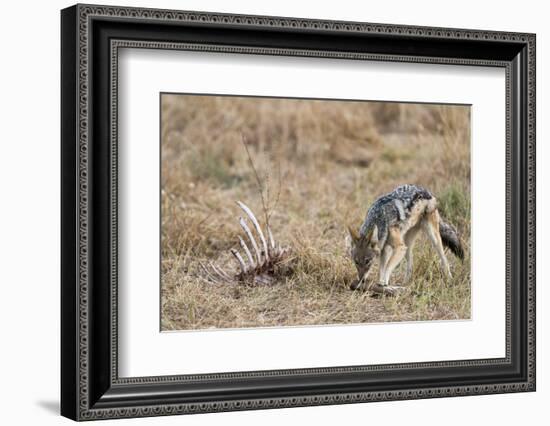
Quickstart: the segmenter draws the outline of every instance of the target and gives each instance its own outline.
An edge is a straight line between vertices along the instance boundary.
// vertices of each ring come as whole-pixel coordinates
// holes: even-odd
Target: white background
[[[2,60],[0,86],[2,117],[0,128],[0,176],[2,200],[0,227],[0,323],[3,327],[0,356],[0,388],[2,424],[69,424],[68,420],[58,417],[59,371],[59,41],[59,10],[70,2],[52,0],[48,2],[9,2],[2,7]],[[544,239],[550,237],[550,227],[542,220],[550,215],[550,202],[542,197],[550,182],[548,137],[550,128],[544,118],[549,116],[548,76],[550,72],[550,29],[547,25],[548,12],[540,0],[482,2],[465,0],[446,4],[436,1],[355,2],[343,0],[336,2],[301,2],[286,0],[257,2],[240,0],[152,1],[133,0],[130,5],[349,20],[533,32],[537,33],[538,153],[538,293],[538,391],[534,393],[307,408],[148,419],[118,420],[119,424],[142,424],[239,425],[311,423],[318,424],[353,423],[425,425],[467,425],[488,421],[497,425],[547,424],[550,395],[550,375],[548,343],[550,339],[549,291],[546,285],[550,277],[547,264],[550,251]],[[120,3],[104,0],[108,4]],[[101,424],[117,424],[110,421]]]
[[[317,367],[465,359],[496,358],[505,356],[505,168],[505,72],[500,68],[332,60],[311,58],[228,55],[215,53],[123,49],[119,55],[119,184],[121,197],[119,208],[119,374],[124,377]],[[269,328],[260,330],[220,330],[159,333],[159,210],[156,202],[159,198],[159,92],[184,92],[384,100],[472,104],[472,246],[474,251],[472,266],[472,320],[334,326]],[[493,173],[486,173],[486,164],[494,164]],[[223,357],[219,357],[219,348],[228,348]]]

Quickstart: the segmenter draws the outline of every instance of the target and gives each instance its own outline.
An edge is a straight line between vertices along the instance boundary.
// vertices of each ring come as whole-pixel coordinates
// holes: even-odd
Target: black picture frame
[[[61,100],[62,279],[61,286],[61,414],[75,420],[83,420],[286,407],[528,391],[535,391],[535,34],[347,22],[85,5],[76,5],[61,11]],[[246,54],[291,55],[364,60],[378,60],[501,67],[506,70],[506,199],[506,269],[507,337],[505,358],[368,366],[331,366],[315,369],[262,371],[185,376],[119,378],[117,371],[117,163],[116,130],[117,50],[122,47],[212,50]]]

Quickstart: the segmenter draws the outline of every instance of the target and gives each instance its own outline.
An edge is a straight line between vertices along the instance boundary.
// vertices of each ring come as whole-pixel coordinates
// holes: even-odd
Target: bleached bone
[[[259,236],[263,246],[266,258],[268,255],[268,249],[266,241],[264,235],[258,222],[256,218],[252,212],[246,205],[239,201],[237,201],[238,206],[243,210],[252,222]]]
[[[396,296],[407,288],[400,286],[384,286],[376,283],[372,283],[367,289],[369,291],[377,295]]]
[[[210,262],[207,267],[201,263],[201,267],[204,271],[207,280],[217,284],[224,283],[234,284],[237,282],[246,282],[253,285],[272,285],[276,280],[274,273],[276,266],[280,265],[286,262],[290,259],[290,249],[281,245],[275,241],[273,234],[268,224],[266,224],[266,231],[269,241],[269,246],[266,240],[265,235],[257,219],[251,210],[243,203],[239,201],[237,204],[245,213],[247,217],[253,225],[255,231],[261,242],[262,252],[260,249],[254,234],[244,218],[239,217],[239,223],[250,244],[246,243],[242,236],[238,236],[238,240],[241,250],[245,254],[244,258],[237,249],[231,247],[230,252],[235,259],[238,267],[234,272],[230,273]],[[252,250],[248,247],[252,246]]]
[[[225,277],[224,275],[225,273],[221,274],[217,267],[210,262],[209,263],[209,267],[212,269],[208,269],[202,262],[199,262],[200,267],[204,272],[208,281],[218,284],[222,282],[231,282],[231,278],[229,276]]]
[[[256,264],[248,247],[240,235],[239,238],[239,242],[241,247],[245,253],[251,266],[255,268]]]
[[[248,269],[243,259],[236,249],[231,249],[230,251],[237,260],[241,269],[241,273],[245,274],[246,273]]]
[[[215,265],[211,262],[209,262],[209,264],[213,271],[215,272],[223,279],[230,282],[232,279],[229,275]]]
[[[255,252],[258,264],[260,264],[262,260],[261,257],[260,251],[250,229],[243,218],[239,216],[239,223],[247,236]]]

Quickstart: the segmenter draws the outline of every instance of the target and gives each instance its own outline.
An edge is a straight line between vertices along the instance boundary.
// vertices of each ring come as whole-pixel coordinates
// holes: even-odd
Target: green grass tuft
[[[469,194],[467,193],[459,183],[453,182],[451,184],[445,187],[445,189],[437,194],[438,203],[438,207],[442,216],[448,221],[457,226],[462,226],[470,223],[470,212],[471,206]]]

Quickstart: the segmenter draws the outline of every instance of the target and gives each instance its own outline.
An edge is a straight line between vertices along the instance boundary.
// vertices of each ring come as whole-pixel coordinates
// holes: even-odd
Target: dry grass
[[[162,95],[162,330],[169,330],[425,320],[465,319],[470,317],[470,113],[468,107],[362,102],[350,102],[174,95]],[[351,292],[348,287],[357,274],[345,246],[346,224],[360,225],[371,202],[378,196],[403,183],[415,183],[429,188],[438,198],[443,216],[458,228],[466,244],[466,258],[463,264],[448,254],[454,276],[451,283],[444,282],[435,253],[423,236],[415,248],[415,270],[408,291],[395,298],[374,298],[363,292]],[[228,250],[236,245],[239,231],[237,200],[245,201],[260,217],[262,210],[258,186],[241,140],[243,133],[265,186],[271,206],[270,224],[278,240],[294,248],[293,273],[272,287],[256,287],[217,285],[202,280],[199,262],[210,259],[222,264],[228,260]],[[400,266],[392,278],[397,284],[403,277],[404,268]]]

